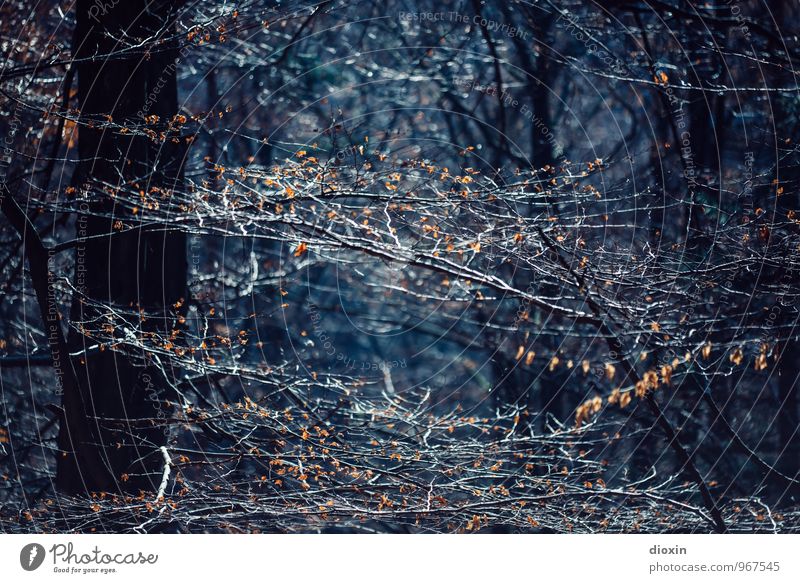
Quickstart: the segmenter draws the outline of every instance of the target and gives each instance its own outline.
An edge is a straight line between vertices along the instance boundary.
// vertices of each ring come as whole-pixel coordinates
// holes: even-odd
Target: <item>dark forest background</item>
[[[800,524],[799,368],[800,222],[800,94],[795,66],[800,55],[800,5],[795,1],[616,0],[612,2],[463,0],[279,2],[45,1],[0,4],[0,196],[0,530],[10,532],[791,532]]]

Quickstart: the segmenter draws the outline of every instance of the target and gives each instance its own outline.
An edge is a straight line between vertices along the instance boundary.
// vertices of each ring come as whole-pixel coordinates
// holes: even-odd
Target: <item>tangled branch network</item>
[[[81,3],[67,11],[46,0],[35,5],[2,3],[0,269],[0,528],[6,532],[684,532],[796,532],[800,524],[800,331],[800,250],[797,62],[800,13],[793,3],[683,1],[588,3],[568,0],[361,2],[169,2]]]

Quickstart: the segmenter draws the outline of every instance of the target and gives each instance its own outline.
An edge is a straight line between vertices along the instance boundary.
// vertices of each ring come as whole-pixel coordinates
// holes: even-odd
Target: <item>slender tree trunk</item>
[[[555,346],[549,337],[543,337],[532,348],[524,333],[517,333],[505,349],[497,352],[492,359],[494,377],[496,382],[495,399],[499,403],[526,407],[536,414],[522,419],[521,423],[532,425],[538,430],[543,430],[548,413],[563,421],[568,417],[571,406],[569,395],[560,393],[562,385],[560,375],[536,374],[536,363],[525,364],[528,348],[546,357],[552,356]],[[555,129],[552,122],[550,96],[553,80],[558,76],[548,55],[554,19],[552,15],[532,7],[531,19],[537,51],[534,58],[529,42],[521,37],[515,36],[511,39],[515,46],[526,81],[526,89],[534,117],[524,123],[529,123],[530,147],[528,158],[533,170],[555,165],[554,136]],[[532,282],[529,272],[515,270],[509,275],[517,289],[528,289]],[[542,323],[542,313],[530,306],[529,322],[519,322],[520,328],[538,330]],[[515,18],[509,7],[504,5],[501,10],[510,22]],[[515,357],[519,345],[526,346],[526,353],[518,361]],[[547,197],[550,214],[558,214],[553,201]],[[500,346],[499,340],[495,345]]]
[[[783,68],[773,68],[769,75],[772,87],[781,87],[788,90],[785,94],[774,94],[770,96],[771,122],[775,132],[775,148],[781,153],[776,165],[776,178],[785,191],[776,201],[778,217],[785,217],[788,211],[800,208],[800,157],[794,144],[798,130],[798,116],[794,102],[797,97],[798,78],[797,74]],[[778,399],[780,407],[776,423],[779,456],[776,466],[784,474],[792,478],[800,478],[800,398],[798,387],[800,380],[800,342],[790,338],[779,350],[778,373]],[[778,3],[775,9],[775,20],[785,33],[785,25],[797,12],[797,7],[792,8],[791,3]],[[795,291],[800,285],[800,269],[790,264],[791,259],[787,258],[786,274],[780,281]],[[780,306],[786,314],[785,319],[792,328],[792,334],[798,334],[799,321],[786,307]],[[770,41],[770,49],[773,54],[783,54],[785,49],[779,42]],[[770,188],[764,193],[765,201],[764,208],[770,208],[774,195]],[[786,490],[776,489],[778,495],[783,495]]]
[[[182,183],[183,148],[171,124],[177,111],[176,52],[168,43],[156,44],[146,39],[169,37],[176,2],[133,0],[103,6],[91,0],[77,0],[76,48],[81,124],[79,132],[80,178],[89,199],[78,221],[79,246],[76,255],[76,286],[81,294],[73,304],[72,320],[95,328],[103,310],[94,307],[95,303],[111,305],[131,315],[129,325],[157,335],[168,334],[175,328],[175,309],[186,296],[187,267],[185,235],[166,231],[163,224],[144,226],[149,222],[145,205],[135,214],[116,204],[115,192],[127,191],[158,198],[161,212],[170,209],[170,193]],[[158,448],[166,444],[167,430],[153,421],[166,416],[162,397],[173,373],[155,365],[146,353],[130,354],[92,348],[98,341],[74,332],[68,340],[76,361],[81,407],[64,402],[65,419],[59,435],[57,486],[69,494],[104,490],[136,492],[158,488],[163,460]],[[80,422],[87,425],[92,440],[78,439],[65,428]],[[81,459],[102,459],[103,471],[88,472]],[[129,128],[142,124],[149,115],[148,128],[155,131],[148,136]],[[104,125],[110,119],[116,127]]]

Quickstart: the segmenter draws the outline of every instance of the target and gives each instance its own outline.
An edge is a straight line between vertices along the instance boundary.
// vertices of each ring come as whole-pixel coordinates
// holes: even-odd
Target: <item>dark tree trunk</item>
[[[541,337],[533,346],[524,331],[540,329],[544,315],[532,306],[518,306],[519,310],[529,311],[529,321],[516,322],[521,331],[514,334],[503,347],[502,337],[494,342],[491,362],[495,385],[494,400],[499,405],[512,405],[530,410],[532,414],[524,416],[519,422],[525,426],[533,426],[536,430],[543,431],[549,413],[564,422],[571,413],[571,396],[563,392],[560,375],[548,373],[540,374],[537,368],[542,362],[541,356],[552,357],[556,348],[550,337]],[[556,165],[555,139],[550,96],[558,71],[554,67],[548,52],[552,42],[553,15],[534,7],[525,15],[534,30],[535,57],[528,40],[520,36],[512,37],[526,85],[526,92],[534,116],[524,121],[529,124],[530,148],[527,159],[533,170]],[[518,289],[528,289],[534,283],[528,270],[514,268],[508,275]],[[540,354],[540,359],[528,365],[524,361],[529,350]],[[509,22],[517,18],[509,6],[503,5],[501,10]],[[548,215],[558,215],[553,200],[547,195]],[[526,348],[520,359],[515,356],[520,345]]]
[[[72,310],[72,321],[91,323],[98,314],[93,302],[113,305],[116,309],[131,314],[130,325],[158,334],[168,334],[175,328],[175,308],[186,296],[187,267],[185,235],[166,231],[163,224],[149,225],[146,209],[134,214],[116,204],[113,192],[127,190],[157,197],[161,211],[170,210],[170,192],[182,183],[183,148],[171,124],[177,111],[176,50],[167,43],[152,43],[145,39],[168,37],[176,3],[127,0],[111,7],[88,0],[77,0],[76,50],[81,124],[79,132],[80,180],[89,193],[88,212],[79,215],[76,261],[76,286],[85,298],[77,297]],[[64,405],[66,420],[60,431],[57,485],[63,492],[120,491],[135,492],[157,488],[163,460],[158,448],[166,443],[167,430],[151,421],[165,416],[163,398],[173,372],[156,366],[145,353],[127,355],[111,350],[92,350],[97,341],[75,332],[69,339],[72,352],[84,351],[75,362],[82,407]],[[143,125],[145,116],[151,116],[148,127],[155,132],[147,136],[133,130],[121,132],[119,126]],[[87,425],[92,440],[77,439],[68,428],[83,423]],[[87,471],[87,462],[101,459],[102,470]],[[102,124],[112,119],[117,129]],[[141,322],[138,313],[147,314]]]
[[[764,208],[770,208],[774,199],[777,207],[776,216],[783,217],[800,207],[800,156],[795,145],[798,129],[798,116],[794,102],[798,94],[795,90],[782,94],[770,94],[771,125],[775,132],[773,148],[780,153],[776,162],[775,177],[784,189],[784,194],[775,198],[772,189],[763,189]],[[798,387],[800,380],[800,342],[790,338],[783,346],[778,347],[778,394],[779,410],[776,423],[779,456],[776,466],[783,474],[796,479],[800,478],[800,398]],[[768,72],[772,87],[797,88],[797,75],[790,70],[776,67]],[[787,253],[785,272],[781,279],[782,284],[794,291],[800,288],[800,272],[796,265],[791,265],[791,258],[795,254]],[[778,3],[775,9],[775,18],[781,31],[785,32],[785,23],[795,16],[790,3]],[[798,317],[788,306],[779,306],[784,314],[782,318],[794,334],[798,334]],[[771,54],[783,55],[785,48],[775,39],[770,42]],[[776,489],[779,496],[786,494],[780,484]],[[795,502],[798,494],[793,494]]]

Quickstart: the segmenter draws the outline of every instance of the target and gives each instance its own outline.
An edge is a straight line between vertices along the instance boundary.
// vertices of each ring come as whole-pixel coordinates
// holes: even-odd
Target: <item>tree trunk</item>
[[[176,326],[175,309],[186,296],[187,268],[185,235],[167,231],[164,224],[145,225],[150,221],[143,207],[135,214],[117,204],[114,192],[129,191],[158,198],[161,212],[170,210],[170,192],[181,185],[184,149],[171,124],[177,111],[176,47],[145,40],[169,35],[177,3],[134,0],[103,5],[89,0],[77,0],[76,53],[81,119],[79,134],[80,182],[89,194],[79,218],[75,278],[80,295],[73,301],[72,320],[90,325],[103,310],[93,306],[103,303],[130,314],[129,323],[145,332],[168,335]],[[82,407],[64,405],[65,422],[60,429],[57,486],[66,493],[101,491],[135,492],[158,488],[163,459],[158,449],[167,443],[166,425],[157,425],[156,420],[167,417],[162,399],[174,373],[156,366],[144,351],[137,355],[91,348],[98,342],[74,331],[69,340],[72,354],[81,351],[75,360]],[[77,439],[67,428],[79,422],[88,425],[91,441]],[[88,472],[83,460],[102,459],[103,471]],[[146,126],[155,132],[148,136],[131,128],[144,124],[146,116],[151,116]],[[108,119],[117,127],[104,125]]]

